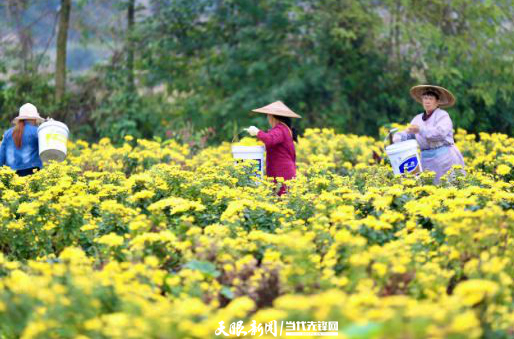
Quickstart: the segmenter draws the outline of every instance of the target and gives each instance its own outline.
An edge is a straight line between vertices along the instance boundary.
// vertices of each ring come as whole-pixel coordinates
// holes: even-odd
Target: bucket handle
[[[388,134],[385,138],[383,142],[384,142],[384,145],[389,138],[390,145],[391,144],[393,144],[392,133],[398,131],[398,128],[394,128],[390,130]]]
[[[233,137],[232,142],[233,144],[236,140],[236,138],[238,142],[239,140],[246,131],[247,133],[246,129],[245,129],[241,131]]]

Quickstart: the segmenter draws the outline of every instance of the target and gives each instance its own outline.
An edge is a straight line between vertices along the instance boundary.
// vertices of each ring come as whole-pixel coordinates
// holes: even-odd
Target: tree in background
[[[440,84],[452,90],[457,98],[457,106],[450,111],[457,125],[472,131],[499,131],[512,134],[514,130],[514,66],[514,8],[512,0],[480,1],[468,1],[464,0],[448,1],[437,0],[425,1],[413,1],[387,0],[382,2],[383,9],[392,14],[385,22],[390,29],[389,38],[390,69],[397,73],[400,68],[410,65],[413,80],[419,83],[431,83]]]
[[[410,80],[407,71],[384,74],[388,57],[374,47],[380,36],[380,17],[367,1],[293,1],[289,0],[237,1],[161,1],[154,1],[154,13],[143,26],[144,42],[150,42],[143,52],[143,68],[150,70],[151,81],[166,83],[170,92],[175,94],[175,113],[219,128],[221,136],[235,132],[241,124],[256,123],[248,112],[252,109],[280,98],[306,118],[299,121],[306,126],[331,126],[354,133],[376,134],[378,122],[388,121],[388,112],[399,112],[397,101],[405,106],[405,99],[398,98],[398,86]],[[389,94],[390,100],[380,100]]]
[[[513,96],[514,7],[511,0],[480,1],[406,0],[128,0],[69,0],[73,7],[69,23],[70,41],[79,34],[83,45],[91,50],[108,49],[108,54],[94,68],[83,74],[69,73],[66,101],[57,105],[53,94],[49,100],[47,92],[53,93],[53,69],[42,70],[28,53],[26,62],[21,60],[18,49],[2,58],[3,69],[10,73],[8,79],[0,84],[0,110],[12,112],[22,99],[32,99],[48,113],[56,113],[83,137],[96,139],[105,135],[117,140],[130,133],[138,137],[164,136],[182,127],[200,130],[212,126],[216,128],[218,140],[226,140],[247,124],[265,125],[263,119],[249,113],[251,109],[281,99],[306,118],[298,120],[300,127],[334,127],[340,132],[376,135],[379,127],[391,122],[408,122],[422,108],[409,97],[408,90],[412,85],[423,83],[439,84],[452,90],[457,95],[457,105],[450,110],[455,126],[465,128],[472,132],[493,131],[514,134]],[[36,13],[50,10],[59,1],[38,2],[26,0],[8,0],[10,4],[25,4],[10,9],[23,9],[19,17],[37,19]],[[25,64],[31,75],[23,79],[22,68],[8,66]],[[14,19],[7,22],[14,32],[22,32]]]
[[[128,83],[130,92],[135,92],[134,71],[134,59],[135,49],[133,39],[134,30],[135,22],[135,14],[136,10],[135,6],[136,0],[129,0],[127,4],[127,32],[128,40],[126,50],[127,48],[127,61]]]
[[[26,11],[30,4],[30,0],[7,0],[5,6],[6,8],[7,20],[13,23],[20,48],[19,48],[17,56],[21,62],[21,72],[28,73],[31,69],[33,58],[33,38],[31,25],[25,25],[23,21],[23,13]]]
[[[26,0],[9,0],[0,4],[0,57],[4,66],[0,69],[0,125],[5,128],[9,126],[19,107],[26,102],[31,102],[37,105],[46,116],[54,108],[55,94],[53,83],[54,75],[48,73],[45,69],[48,64],[48,53],[54,37],[58,18],[55,6],[50,2],[45,2]]]
[[[56,51],[55,83],[56,102],[61,102],[65,93],[66,81],[66,60],[67,44],[71,6],[71,0],[61,0],[61,4],[59,12],[59,25],[57,38]]]
[[[147,75],[148,85],[164,83],[173,99],[175,116],[218,128],[222,137],[235,132],[240,125],[258,122],[248,114],[251,108],[279,99],[303,114],[303,126],[332,126],[344,132],[375,135],[379,126],[391,122],[407,122],[421,109],[408,95],[408,87],[420,83],[434,83],[450,88],[458,96],[458,106],[451,111],[457,126],[474,131],[483,130],[513,133],[513,114],[504,114],[512,107],[513,87],[512,50],[512,26],[513,8],[511,0],[472,2],[462,0],[449,2],[440,0],[421,1],[389,0],[380,1],[310,0],[216,1],[156,0],[152,3],[153,14],[141,25],[141,68]]]

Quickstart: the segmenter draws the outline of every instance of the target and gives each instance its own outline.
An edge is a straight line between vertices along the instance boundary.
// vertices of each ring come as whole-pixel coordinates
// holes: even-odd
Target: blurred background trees
[[[451,90],[457,96],[457,105],[449,110],[455,125],[473,132],[495,131],[514,135],[514,0],[477,1],[409,0],[215,0],[4,0],[0,6],[0,109],[2,127],[7,127],[21,105],[28,100],[37,105],[44,116],[52,116],[69,124],[75,137],[92,140],[107,136],[116,141],[128,134],[143,137],[205,138],[207,132],[216,141],[230,139],[235,132],[249,124],[266,127],[264,119],[248,113],[251,109],[280,99],[303,116],[298,127],[332,127],[341,132],[376,135],[379,126],[392,122],[408,122],[422,108],[409,97],[408,90],[412,85],[424,83],[438,84]],[[67,43],[63,48],[58,38],[65,21],[66,3],[70,4]]]

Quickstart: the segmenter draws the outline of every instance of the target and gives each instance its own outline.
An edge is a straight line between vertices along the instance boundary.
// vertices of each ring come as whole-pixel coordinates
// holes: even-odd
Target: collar
[[[422,120],[425,121],[427,120],[434,115],[434,113],[440,108],[436,108],[429,116],[425,110],[422,116]]]

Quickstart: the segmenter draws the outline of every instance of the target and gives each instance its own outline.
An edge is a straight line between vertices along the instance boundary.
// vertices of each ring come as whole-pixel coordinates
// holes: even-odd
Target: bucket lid
[[[264,146],[242,146],[232,145],[231,148],[233,153],[260,153],[264,152],[265,148]]]
[[[38,128],[38,132],[44,128],[55,126],[61,127],[61,128],[65,129],[68,134],[69,134],[69,130],[66,124],[63,123],[59,121],[51,119],[50,119],[42,123]]]

